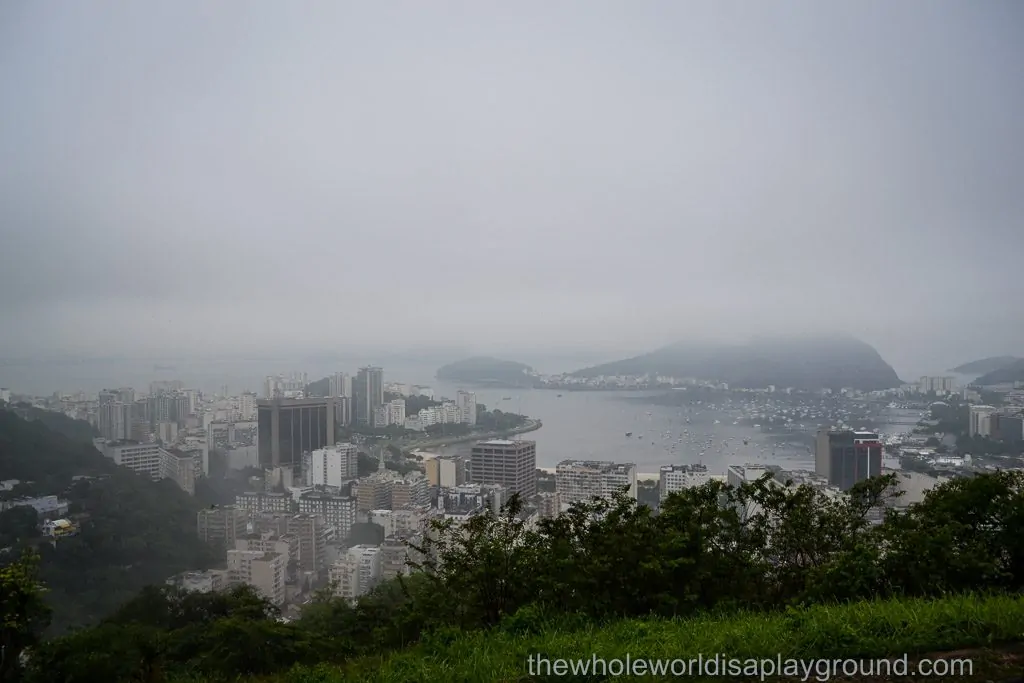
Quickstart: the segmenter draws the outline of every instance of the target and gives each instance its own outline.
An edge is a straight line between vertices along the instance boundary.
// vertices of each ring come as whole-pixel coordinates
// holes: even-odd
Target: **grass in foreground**
[[[708,617],[672,620],[628,620],[577,630],[543,629],[538,633],[515,633],[515,628],[485,632],[439,634],[408,650],[380,658],[366,658],[343,667],[326,665],[297,669],[273,680],[280,683],[333,683],[352,680],[368,683],[466,682],[597,681],[737,680],[736,676],[610,675],[529,675],[527,657],[542,655],[552,660],[605,658],[690,659],[700,655],[744,659],[870,659],[900,657],[909,653],[911,675],[920,657],[939,658],[943,655],[974,660],[972,677],[950,676],[963,681],[1012,680],[1024,667],[1024,598],[1008,596],[983,597],[967,595],[935,600],[895,600],[813,607],[780,614],[741,614],[723,618]],[[827,680],[884,681],[888,680],[917,681],[926,677],[838,676]],[[825,680],[812,672],[808,678],[775,676],[769,680]]]

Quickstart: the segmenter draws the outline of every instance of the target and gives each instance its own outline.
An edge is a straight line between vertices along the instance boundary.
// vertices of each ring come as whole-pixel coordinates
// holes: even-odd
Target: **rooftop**
[[[569,459],[558,463],[556,470],[562,468],[585,469],[603,472],[607,472],[624,470],[628,468],[635,468],[634,463],[617,463],[609,461],[596,461],[574,460]]]

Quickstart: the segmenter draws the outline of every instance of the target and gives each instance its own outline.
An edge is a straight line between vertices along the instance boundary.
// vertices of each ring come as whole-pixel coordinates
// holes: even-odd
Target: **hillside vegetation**
[[[1022,359],[1012,356],[1000,356],[981,359],[963,364],[951,369],[950,372],[969,375],[973,374],[980,375],[989,373],[1009,366],[1021,360]]]
[[[533,370],[530,366],[517,362],[482,356],[465,359],[443,366],[437,372],[437,378],[445,381],[464,382],[474,384],[489,384],[497,386],[516,387],[529,387],[533,385],[534,379],[531,374]]]
[[[213,559],[196,535],[197,502],[169,481],[154,482],[113,464],[91,444],[91,425],[52,412],[23,408],[16,411],[0,409],[0,473],[4,479],[22,480],[14,491],[2,493],[7,499],[25,496],[56,495],[70,502],[70,517],[80,526],[80,534],[54,543],[40,536],[38,516],[33,508],[18,506],[0,513],[0,548],[29,544],[40,556],[40,576],[49,588],[45,598],[53,610],[48,632],[57,633],[98,622],[147,585],[162,583],[166,578],[185,569],[208,566]]]
[[[901,382],[894,369],[868,344],[846,335],[809,338],[763,338],[741,345],[703,345],[684,342],[635,357],[580,370],[572,374],[579,377],[661,375],[693,378],[726,383],[739,387],[757,388],[772,385],[809,390],[851,388],[868,391],[898,387]]]
[[[1024,382],[1024,359],[1020,359],[1010,364],[987,373],[975,380],[974,384],[982,386],[989,386],[1003,384],[1008,384],[1018,382]]]
[[[894,495],[894,474],[860,483],[847,500],[830,500],[809,487],[779,488],[762,479],[733,489],[717,481],[670,495],[658,515],[626,497],[575,504],[569,512],[529,529],[519,518],[517,498],[500,514],[475,515],[457,533],[450,523],[436,525],[436,539],[419,548],[427,559],[412,576],[382,584],[352,605],[325,594],[306,608],[297,622],[277,622],[275,609],[244,588],[222,595],[184,595],[168,589],[148,590],[96,627],[37,644],[25,674],[27,683],[178,679],[228,682],[242,676],[284,676],[287,681],[373,680],[384,681],[485,680],[492,670],[499,680],[528,680],[525,656],[533,648],[556,657],[600,646],[603,657],[634,648],[652,656],[673,651],[703,624],[722,623],[697,642],[739,653],[762,651],[774,633],[785,633],[782,651],[894,655],[976,644],[984,631],[999,640],[1022,637],[1018,596],[1024,584],[1024,473],[1003,472],[947,482],[931,491],[923,503],[889,513],[881,524],[869,523],[870,514]],[[994,603],[968,597],[980,606],[955,617],[962,604],[927,602],[974,591],[993,596]]]

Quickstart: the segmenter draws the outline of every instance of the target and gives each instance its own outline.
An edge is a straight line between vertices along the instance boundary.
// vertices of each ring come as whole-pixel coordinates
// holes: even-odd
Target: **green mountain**
[[[1024,381],[1024,359],[1019,359],[1013,363],[987,373],[975,380],[974,384],[982,386],[988,386],[1002,384],[1006,384]]]
[[[996,356],[982,359],[963,364],[951,369],[950,372],[969,375],[971,374],[980,375],[994,372],[1015,364],[1022,359],[1012,356]]]
[[[896,387],[902,383],[894,369],[886,363],[874,348],[864,342],[845,335],[798,338],[764,338],[740,345],[713,345],[682,342],[646,354],[577,371],[574,376],[587,377],[625,375],[663,375],[723,382],[739,387],[757,388],[771,385],[811,390],[826,388],[851,388],[869,391]]]
[[[436,375],[438,379],[448,381],[480,385],[489,385],[503,387],[528,387],[533,386],[535,379],[535,372],[530,366],[517,362],[498,359],[491,357],[480,356],[466,359],[443,366],[438,370]]]

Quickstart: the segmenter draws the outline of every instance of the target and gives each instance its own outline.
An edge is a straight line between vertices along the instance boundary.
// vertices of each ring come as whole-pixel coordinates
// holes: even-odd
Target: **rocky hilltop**
[[[711,345],[682,342],[635,357],[591,367],[575,372],[574,376],[587,377],[618,375],[662,375],[694,378],[728,383],[737,387],[763,387],[771,385],[811,390],[825,388],[851,388],[869,391],[897,387],[902,383],[895,371],[871,345],[845,334],[798,338],[763,338],[739,345]]]

